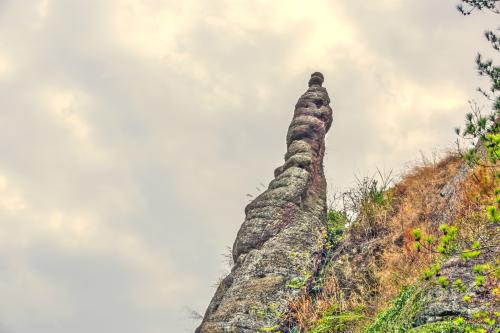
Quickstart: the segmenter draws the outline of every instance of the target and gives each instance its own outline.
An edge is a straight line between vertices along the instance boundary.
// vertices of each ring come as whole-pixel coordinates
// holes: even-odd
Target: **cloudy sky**
[[[497,17],[479,13],[464,19],[454,8],[458,0],[381,0],[374,3],[360,0],[299,1],[155,0],[56,0],[30,1],[0,0],[0,333],[62,333],[105,332],[136,333],[192,332],[198,321],[189,318],[189,309],[203,313],[212,295],[216,281],[228,270],[224,257],[242,221],[248,194],[255,195],[269,182],[285,151],[285,135],[296,101],[305,90],[311,71],[323,71],[334,111],[334,123],[327,139],[326,173],[331,189],[348,188],[357,176],[372,175],[378,168],[401,173],[409,162],[453,145],[453,127],[461,124],[469,98],[484,102],[473,90],[483,82],[476,75],[473,62],[476,52],[490,50],[482,37],[483,29],[495,27]]]

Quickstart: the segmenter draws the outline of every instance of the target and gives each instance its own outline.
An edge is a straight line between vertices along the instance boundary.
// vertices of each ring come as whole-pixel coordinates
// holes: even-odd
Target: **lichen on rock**
[[[223,279],[210,303],[197,333],[237,332],[241,333],[265,331],[278,325],[289,301],[298,295],[298,287],[311,276],[323,246],[323,234],[325,229],[327,208],[326,199],[326,182],[323,169],[323,160],[325,149],[325,136],[332,123],[332,110],[329,105],[330,101],[327,91],[322,85],[324,79],[321,73],[316,72],[311,75],[308,89],[298,100],[286,138],[287,148],[284,164],[275,170],[274,177],[267,189],[245,208],[246,216],[234,242],[232,254],[235,263],[229,275]]]

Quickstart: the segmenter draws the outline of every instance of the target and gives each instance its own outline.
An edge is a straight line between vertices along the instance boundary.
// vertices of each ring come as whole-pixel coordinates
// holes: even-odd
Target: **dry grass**
[[[376,275],[382,287],[378,293],[376,310],[384,306],[399,293],[402,287],[413,283],[420,277],[423,270],[429,263],[435,259],[436,255],[430,252],[424,253],[417,252],[414,247],[414,240],[411,234],[411,230],[418,228],[426,234],[437,235],[437,229],[440,224],[450,222],[443,220],[442,212],[449,209],[450,202],[445,198],[441,197],[440,192],[456,173],[462,160],[457,157],[450,155],[436,164],[427,164],[416,167],[408,173],[394,188],[394,197],[392,206],[394,213],[387,222],[389,231],[383,241],[386,245],[379,265],[376,269]]]
[[[314,328],[315,324],[319,322],[326,313],[332,313],[332,308],[337,314],[352,312],[358,312],[364,305],[354,298],[349,299],[345,297],[337,280],[334,274],[326,274],[330,276],[324,283],[321,293],[314,298],[303,292],[299,298],[290,303],[290,321],[294,323],[293,327],[300,328],[300,332],[308,332]],[[347,333],[356,331],[356,327],[364,326],[363,321],[349,323],[349,327],[344,327],[342,331]]]
[[[425,163],[412,169],[393,187],[384,193],[389,202],[385,205],[366,203],[360,209],[359,215],[342,240],[333,251],[332,257],[326,268],[326,278],[321,292],[314,297],[304,292],[302,296],[290,304],[290,321],[294,322],[301,332],[309,332],[327,311],[334,306],[340,311],[347,312],[362,308],[365,318],[343,332],[359,332],[375,314],[387,306],[388,302],[396,297],[403,286],[415,283],[421,276],[423,271],[439,255],[429,252],[417,252],[414,246],[414,240],[411,234],[412,229],[419,228],[426,234],[438,236],[438,226],[443,223],[457,222],[464,231],[460,237],[466,242],[476,236],[479,227],[485,223],[484,203],[494,201],[494,189],[498,185],[490,170],[479,167],[465,174],[465,179],[455,187],[453,194],[448,197],[440,195],[445,185],[450,182],[461,166],[462,160],[456,156],[450,155],[436,163]]]
[[[489,229],[489,225],[482,222],[487,218],[485,207],[488,205],[494,205],[496,201],[495,189],[499,187],[499,180],[495,176],[498,168],[490,168],[476,167],[463,184],[459,202],[460,206],[459,208],[456,222],[463,232],[460,235],[462,242],[470,242],[479,235],[487,234],[486,229]]]

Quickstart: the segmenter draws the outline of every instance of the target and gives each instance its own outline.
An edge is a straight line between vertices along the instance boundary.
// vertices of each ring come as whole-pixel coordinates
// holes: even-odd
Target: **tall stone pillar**
[[[252,333],[269,330],[279,323],[289,301],[298,295],[300,289],[314,273],[323,247],[327,208],[326,199],[326,182],[323,169],[323,160],[325,149],[325,135],[332,124],[332,110],[329,105],[330,101],[327,91],[322,86],[324,79],[321,73],[316,72],[311,75],[308,89],[298,100],[286,138],[287,148],[284,164],[275,170],[273,179],[266,190],[248,205],[245,210],[246,216],[234,242],[232,254],[235,263],[229,275],[222,280],[206,312],[202,323],[196,333]]]

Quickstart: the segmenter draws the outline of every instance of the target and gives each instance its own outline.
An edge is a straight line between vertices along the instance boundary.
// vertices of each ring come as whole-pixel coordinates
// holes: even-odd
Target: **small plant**
[[[461,292],[464,292],[466,290],[466,286],[463,283],[461,279],[457,279],[453,282],[453,286],[458,290]]]
[[[456,248],[456,244],[455,242],[457,235],[458,228],[455,226],[449,226],[448,224],[444,224],[439,227],[439,231],[442,232],[437,249],[438,252],[444,254],[452,254]]]
[[[374,323],[366,329],[364,333],[375,333],[398,332],[408,332],[412,326],[412,315],[420,307],[421,290],[414,286],[411,286],[403,289],[398,297],[392,303],[390,307],[378,315]]]
[[[443,224],[439,226],[439,230],[442,234],[439,239],[439,241],[435,249],[433,248],[434,242],[434,238],[430,235],[424,235],[422,231],[418,228],[412,229],[411,234],[414,240],[414,246],[418,253],[423,249],[427,250],[427,252],[437,252],[441,254],[450,255],[456,252],[458,246],[457,242],[458,228],[455,226],[450,226],[447,224]]]
[[[421,240],[422,236],[422,232],[421,230],[417,228],[418,229],[413,229],[411,233],[415,240],[415,241],[419,242]]]
[[[427,245],[428,244],[430,246],[434,244],[434,237],[431,235],[429,235],[424,238],[424,239]]]
[[[291,280],[290,281],[287,285],[288,288],[293,289],[299,289],[303,287],[304,285],[304,281],[300,278],[299,278],[296,277]]]
[[[345,332],[349,327],[353,325],[359,320],[363,318],[362,314],[362,309],[358,309],[352,312],[344,312],[339,310],[336,304],[334,304],[326,310],[323,314],[321,318],[316,324],[315,327],[308,333],[330,333]]]
[[[487,264],[483,264],[481,265],[475,265],[473,268],[473,272],[479,275],[483,275],[487,272],[486,271],[490,269],[490,266]]]
[[[304,287],[311,276],[309,273],[305,273],[303,276],[299,277],[295,277],[290,280],[287,284],[286,287],[292,289],[300,289]]]
[[[388,211],[391,205],[393,193],[390,187],[392,183],[391,173],[384,175],[379,170],[379,179],[374,177],[366,177],[361,179],[357,179],[357,183],[355,187],[348,191],[342,194],[342,204],[345,215],[352,222],[350,226],[351,234],[363,239],[371,239],[377,236],[384,228],[381,217],[381,213]]]
[[[477,103],[469,101],[471,112],[466,114],[466,123],[464,129],[456,128],[456,134],[469,143],[472,147],[468,149],[463,153],[460,148],[458,140],[457,141],[457,145],[459,152],[470,166],[481,165],[482,163],[481,149],[478,148],[477,143],[481,142],[485,149],[487,163],[496,164],[500,157],[500,142],[499,127],[500,125],[497,121],[500,110],[500,98],[495,110],[486,116],[483,115],[481,110]],[[500,71],[498,67],[496,69],[498,76]]]
[[[484,286],[485,278],[485,276],[481,275],[477,275],[475,279],[475,286]]]
[[[495,223],[499,223],[500,221],[500,213],[497,208],[496,206],[491,205],[486,208],[488,218],[491,222]],[[498,201],[498,196],[497,199]]]
[[[478,250],[474,250],[476,251],[465,249],[461,254],[462,258],[467,259],[465,260],[477,258],[481,253],[482,252]]]
[[[486,324],[490,326],[494,326],[496,322],[497,321],[489,317],[484,318],[483,320]]]
[[[327,217],[327,236],[326,234],[328,244],[330,247],[334,245],[334,243],[338,241],[339,237],[343,234],[349,222],[349,220],[346,215],[342,212],[334,209],[329,209]]]
[[[461,326],[463,325],[465,320],[464,318],[459,316],[460,317],[454,318],[456,319],[452,322],[457,326]]]
[[[250,312],[252,316],[260,320],[264,320],[274,322],[282,320],[283,314],[279,309],[277,304],[273,303],[268,304],[270,305],[264,306],[260,306],[256,305],[252,306]],[[275,325],[263,327],[259,328],[257,332],[260,333],[268,332],[277,333],[281,333],[280,328],[282,324],[275,324]]]
[[[449,282],[447,278],[448,277],[443,276],[439,276],[437,280],[437,281],[441,286],[443,288],[447,288],[449,284]]]
[[[281,333],[281,331],[279,331],[280,326],[278,325],[273,325],[275,326],[268,327],[264,327],[259,329],[258,332],[261,333],[265,333],[269,332],[276,333]]]
[[[433,277],[438,275],[440,271],[441,267],[439,264],[434,264],[429,268],[424,271],[424,278],[427,280],[431,279]]]

